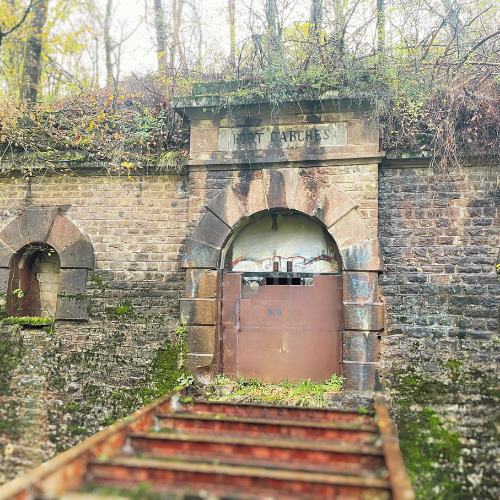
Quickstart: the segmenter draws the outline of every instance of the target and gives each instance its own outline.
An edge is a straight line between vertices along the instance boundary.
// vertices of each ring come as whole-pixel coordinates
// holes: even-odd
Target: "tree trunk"
[[[111,37],[110,29],[112,13],[112,6],[113,0],[107,0],[106,7],[103,29],[104,41],[105,54],[106,76],[106,82],[108,86],[112,87],[115,83],[115,79],[113,73],[113,64],[112,59],[113,43]]]
[[[235,34],[236,30],[235,29],[235,0],[228,0],[228,16],[230,32],[230,54],[229,61],[231,68],[235,68],[236,64],[236,45],[235,38],[236,40]]]
[[[157,52],[158,70],[161,71],[165,70],[167,65],[166,48],[166,40],[165,17],[164,9],[162,0],[154,0],[154,16],[155,28],[157,47]]]
[[[180,34],[180,29],[182,22],[182,11],[184,3],[184,0],[173,0],[172,3],[173,25],[173,39],[174,47],[176,47],[180,62],[181,67],[185,69],[187,68],[187,62],[182,45]]]
[[[377,10],[376,14],[377,24],[377,51],[379,62],[384,52],[385,48],[385,15],[384,0],[377,0]]]
[[[334,41],[335,50],[337,55],[339,59],[343,58],[345,46],[344,34],[345,30],[345,0],[335,0],[333,9],[334,9],[335,24]]]
[[[310,22],[311,26],[311,32],[316,33],[321,29],[321,25],[323,20],[323,11],[322,0],[312,0],[311,5],[311,18]]]
[[[32,8],[32,17],[29,24],[29,36],[26,43],[23,69],[21,83],[21,98],[35,104],[39,94],[39,85],[42,68],[42,60],[41,60],[43,45],[43,29],[47,19],[48,5],[48,0],[43,0],[34,4]]]

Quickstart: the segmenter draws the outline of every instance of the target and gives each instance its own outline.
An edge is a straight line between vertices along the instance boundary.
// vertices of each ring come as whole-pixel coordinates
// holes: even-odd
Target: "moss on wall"
[[[2,328],[0,334],[0,397],[10,395],[12,391],[11,387],[12,375],[14,371],[22,360],[26,353],[22,336],[20,335],[17,327],[13,327],[9,328]]]
[[[418,499],[432,498],[438,500],[452,499],[498,498],[497,469],[499,405],[500,398],[498,373],[487,367],[479,369],[454,359],[441,364],[436,373],[422,373],[413,365],[397,373],[392,384],[392,388],[400,437],[400,446]]]

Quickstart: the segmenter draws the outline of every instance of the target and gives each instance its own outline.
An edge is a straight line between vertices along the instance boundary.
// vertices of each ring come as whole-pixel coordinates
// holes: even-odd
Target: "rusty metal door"
[[[241,274],[225,272],[223,277],[222,306],[222,370],[228,376],[235,379],[240,377],[257,379],[269,382],[282,382],[288,379],[292,381],[301,380],[324,381],[334,374],[342,375],[341,339],[342,319],[342,279],[340,275],[317,275],[310,279],[311,286],[302,285],[278,284],[279,278],[258,285],[245,283]]]

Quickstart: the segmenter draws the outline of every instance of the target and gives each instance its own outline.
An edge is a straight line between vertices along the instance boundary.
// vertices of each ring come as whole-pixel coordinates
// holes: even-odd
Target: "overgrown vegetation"
[[[341,391],[343,384],[343,378],[333,374],[330,379],[322,383],[313,383],[310,379],[293,384],[287,380],[281,384],[272,384],[250,379],[241,379],[236,382],[222,375],[218,375],[206,394],[207,398],[212,401],[259,402],[264,403],[297,406],[311,406],[315,407],[328,406],[333,393]]]
[[[500,98],[498,4],[480,0],[385,1],[377,2],[314,0],[293,6],[278,0],[264,0],[247,5],[240,3],[221,20],[232,34],[229,45],[213,51],[204,32],[210,24],[195,4],[185,6],[197,22],[184,32],[187,20],[180,10],[168,11],[158,2],[154,7],[158,62],[158,71],[145,76],[120,77],[122,47],[129,35],[112,33],[109,26],[116,25],[118,12],[103,11],[92,1],[84,8],[77,3],[57,1],[47,12],[41,10],[43,2],[37,2],[23,22],[26,0],[13,0],[0,6],[3,21],[0,66],[6,81],[0,88],[5,98],[0,106],[0,156],[5,176],[15,167],[27,177],[43,172],[70,173],[83,162],[132,179],[135,171],[153,164],[170,173],[180,173],[187,156],[187,136],[183,121],[172,109],[172,95],[187,95],[193,82],[220,80],[237,82],[227,99],[263,97],[277,108],[287,101],[314,96],[323,100],[338,95],[369,100],[374,108],[373,115],[381,119],[381,149],[396,155],[426,156],[448,168],[470,160],[500,155]],[[43,47],[43,57],[38,56],[35,66],[40,78],[34,90],[35,100],[24,90],[30,77],[23,68],[23,52],[33,40],[33,25],[37,13],[45,18],[36,41]],[[83,53],[86,46],[96,60],[106,60],[106,87],[99,88],[99,64],[86,68]],[[238,16],[249,20],[245,31],[235,23]],[[72,14],[81,20],[77,30],[68,22]],[[165,25],[173,25],[172,40],[167,40]],[[53,51],[67,61],[61,66]],[[106,23],[91,22],[106,17]],[[197,51],[191,42],[198,39]],[[92,45],[86,37],[92,32]]]

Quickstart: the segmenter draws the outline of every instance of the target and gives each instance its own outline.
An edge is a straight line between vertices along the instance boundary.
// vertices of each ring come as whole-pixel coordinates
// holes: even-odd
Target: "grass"
[[[271,384],[252,379],[241,379],[236,382],[220,374],[209,388],[205,396],[211,401],[255,402],[295,406],[309,406],[316,407],[329,406],[330,401],[326,393],[341,392],[343,384],[343,378],[333,374],[327,381],[321,383],[313,383],[310,379],[293,384],[288,380],[281,384]]]

